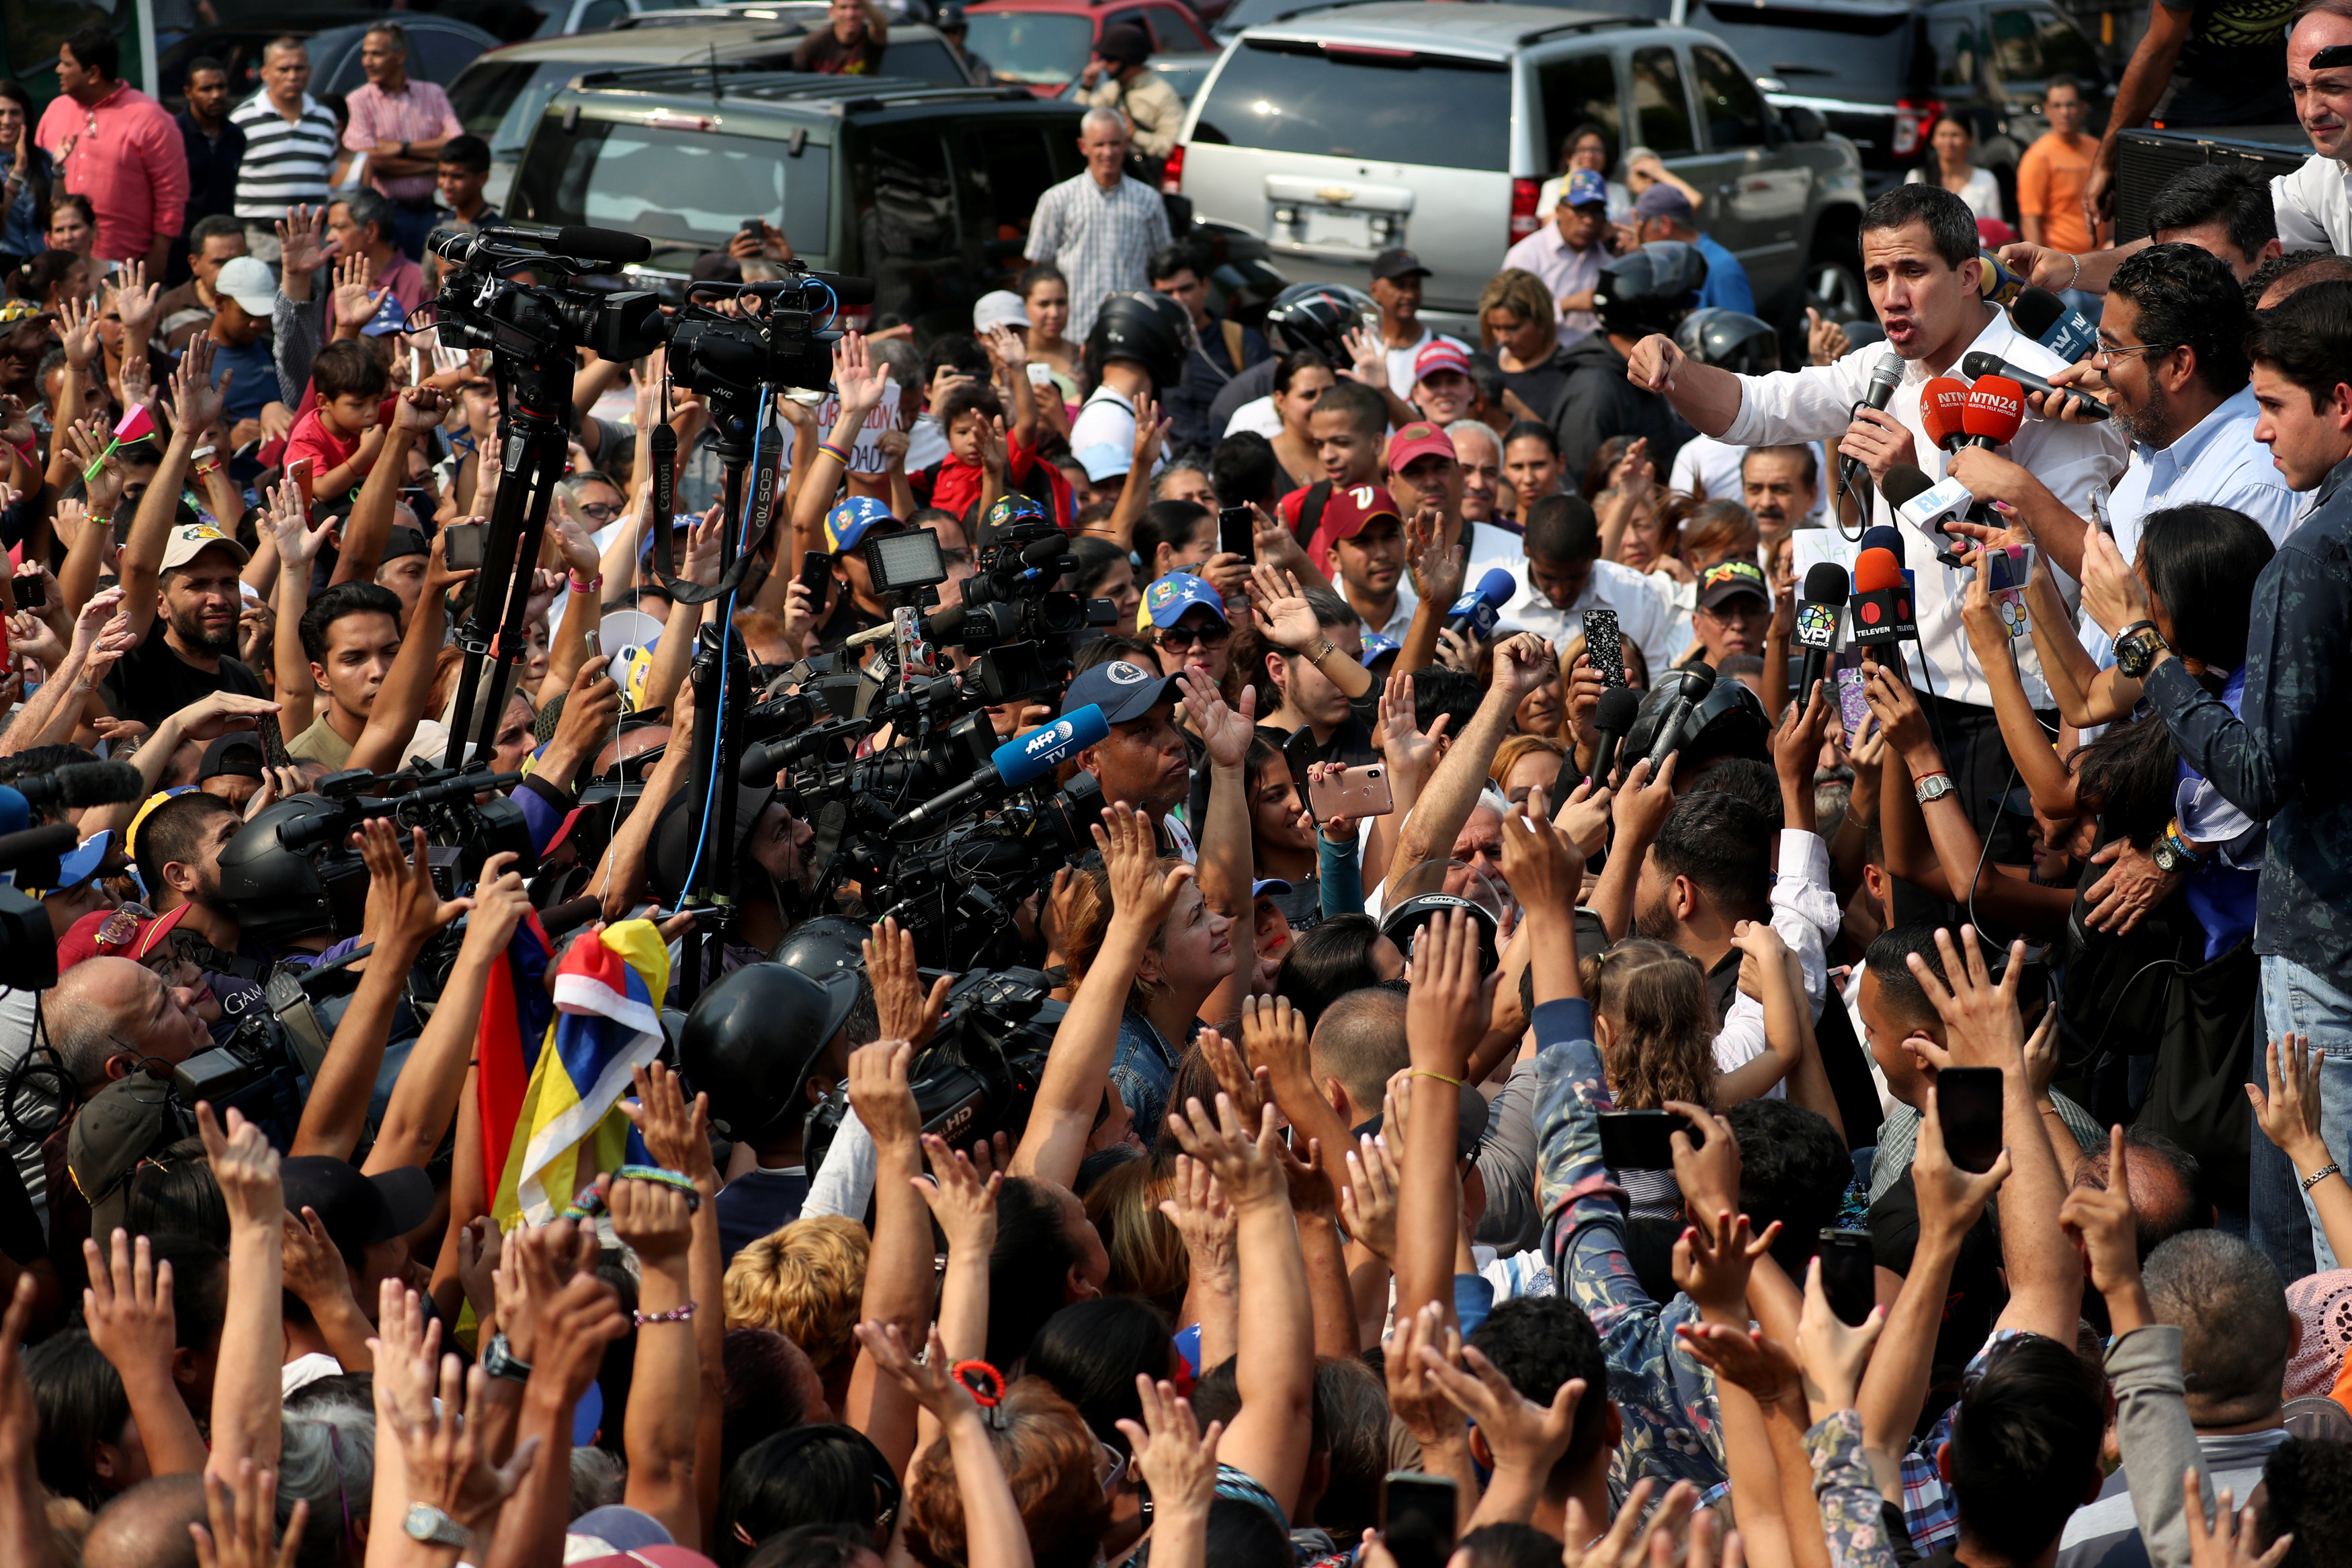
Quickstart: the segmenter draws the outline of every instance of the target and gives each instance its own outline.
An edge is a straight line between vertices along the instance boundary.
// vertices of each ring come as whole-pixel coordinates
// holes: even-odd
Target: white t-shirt
[[[1446,342],[1463,350],[1465,354],[1472,351],[1469,346],[1452,337],[1433,333],[1424,325],[1420,340],[1404,349],[1390,348],[1385,350],[1390,390],[1399,397],[1409,402],[1415,383],[1415,361],[1422,350],[1435,340]]]
[[[1230,416],[1223,434],[1226,436],[1244,432],[1259,434],[1270,441],[1279,434],[1282,428],[1282,421],[1272,396],[1268,395],[1242,404]]]
[[[1131,466],[1137,424],[1132,406],[1126,397],[1107,385],[1097,388],[1083,405],[1071,429],[1070,450],[1096,484],[1124,476]],[[1166,465],[1165,452],[1154,459],[1154,475]]]
[[[1744,501],[1743,461],[1750,447],[1730,444],[1701,433],[1684,444],[1675,455],[1667,482],[1670,488],[1695,495],[1702,486],[1706,498]],[[1807,515],[1808,520],[1824,517],[1831,486],[1822,482],[1828,473],[1825,445],[1815,442],[1816,476],[1814,507]]]

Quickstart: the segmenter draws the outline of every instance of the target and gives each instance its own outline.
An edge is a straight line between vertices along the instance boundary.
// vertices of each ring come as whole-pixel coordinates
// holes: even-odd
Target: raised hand
[[[850,1055],[845,1082],[851,1106],[879,1148],[913,1148],[920,1135],[921,1117],[909,1086],[908,1069],[914,1048],[905,1040],[884,1038],[855,1051]]]
[[[1419,598],[1450,604],[1460,593],[1466,569],[1466,548],[1460,540],[1457,530],[1446,526],[1443,514],[1433,507],[1423,507],[1406,522],[1407,568]]]
[[[364,254],[336,257],[333,269],[332,310],[339,333],[357,334],[373,317],[391,291],[389,287],[380,290],[371,289],[374,266]]]
[[[305,503],[299,486],[289,481],[276,486],[268,493],[268,508],[265,517],[285,570],[306,569],[323,549],[336,524],[332,517],[322,520],[314,529],[309,526]]]
[[[900,929],[894,918],[887,918],[874,925],[871,936],[862,941],[862,952],[877,1007],[881,1039],[905,1040],[918,1048],[928,1042],[938,1027],[954,976],[943,975],[925,993],[917,965],[913,932]]]
[[[1232,1042],[1226,1040],[1220,1030],[1204,1029],[1195,1040],[1217,1082],[1221,1092],[1232,1100],[1239,1121],[1245,1127],[1255,1124],[1263,1108],[1273,1101],[1268,1086],[1271,1068],[1262,1065],[1253,1071]],[[1258,1010],[1253,1007],[1245,1011],[1245,1018]],[[1261,1003],[1265,998],[1251,998],[1249,1002]]]
[[[1530,632],[1510,637],[1498,643],[1495,650],[1493,685],[1507,693],[1514,703],[1557,674],[1556,659],[1546,639]]]
[[[1297,575],[1261,559],[1252,568],[1250,588],[1254,620],[1261,634],[1277,645],[1297,653],[1315,647],[1324,633]]]
[[[143,1367],[168,1382],[176,1343],[171,1262],[155,1262],[150,1239],[143,1235],[134,1240],[119,1227],[112,1231],[110,1252],[102,1252],[96,1239],[85,1239],[82,1246],[89,1283],[83,1292],[85,1321],[92,1343],[111,1364],[134,1375]]]
[[[100,314],[96,299],[64,298],[60,301],[58,328],[68,363],[78,371],[87,371],[95,357],[100,340],[99,325]]]
[[[363,927],[377,946],[379,959],[404,950],[412,956],[433,934],[474,906],[471,897],[442,902],[432,883],[428,852],[423,828],[411,829],[412,854],[403,859],[396,827],[388,817],[364,821],[356,836],[370,878]]]
[[[1503,823],[1502,865],[1506,883],[1525,909],[1553,911],[1565,917],[1571,915],[1581,888],[1584,854],[1580,848],[1562,834],[1546,814],[1549,802],[1545,790],[1539,786],[1530,790],[1526,802],[1511,813]]]
[[[2213,1523],[2207,1527],[2199,1467],[2191,1466],[2183,1472],[2183,1499],[2191,1547],[2191,1568],[2276,1568],[2294,1544],[2294,1532],[2284,1532],[2257,1556],[2252,1546],[2259,1528],[2258,1511],[2252,1505],[2235,1512],[2233,1489],[2219,1489]]]
[[[1150,821],[1122,802],[1103,808],[1104,824],[1091,829],[1097,847],[1102,854],[1111,884],[1114,924],[1124,922],[1129,930],[1146,933],[1158,929],[1173,907],[1183,885],[1192,878],[1195,869],[1182,863],[1162,871]]]
[[[1423,779],[1434,765],[1441,740],[1451,720],[1451,715],[1440,715],[1424,734],[1419,727],[1412,673],[1397,672],[1390,675],[1378,701],[1374,739],[1392,770],[1407,771]]]
[[[242,1458],[235,1479],[208,1474],[203,1480],[209,1524],[190,1522],[188,1528],[199,1568],[294,1568],[307,1525],[310,1505],[306,1499],[292,1504],[281,1541],[276,1525],[277,1471],[255,1467],[249,1458]]]
[[[176,432],[196,441],[221,417],[234,371],[225,371],[215,387],[212,374],[214,346],[208,335],[201,333],[191,339],[171,380]]]
[[[688,1194],[667,1183],[609,1176],[608,1199],[614,1235],[634,1250],[647,1267],[682,1270],[691,1239],[691,1207]]]
[[[1710,1234],[1699,1226],[1686,1227],[1672,1250],[1674,1281],[1711,1318],[1747,1320],[1747,1286],[1754,1262],[1768,1252],[1780,1228],[1780,1221],[1773,1221],[1759,1237],[1753,1234],[1749,1217],[1718,1209]]]
[[[1676,1325],[1677,1342],[1689,1354],[1725,1379],[1748,1392],[1762,1406],[1784,1405],[1802,1416],[1804,1399],[1802,1369],[1790,1348],[1766,1335],[1760,1328],[1738,1326],[1722,1322],[1684,1322]]]
[[[141,341],[152,336],[163,289],[161,282],[146,283],[143,260],[133,259],[124,264],[119,275],[113,301],[127,340]]]
[[[448,408],[454,405],[454,399],[440,390],[428,385],[404,388],[395,402],[394,423],[396,430],[416,437],[443,426]],[[593,572],[593,558],[589,571]]]
[[[469,1531],[478,1531],[519,1486],[538,1458],[541,1445],[536,1435],[519,1444],[505,1468],[493,1468],[480,1444],[488,1378],[478,1365],[468,1370],[456,1354],[439,1359],[437,1398],[434,1375],[440,1324],[436,1319],[420,1333],[413,1332],[415,1295],[387,1280],[379,1311],[379,1334],[369,1342],[376,1359],[375,1395],[377,1420],[398,1437],[410,1501],[438,1509]]]
[[[2321,1053],[2311,1050],[2307,1036],[2289,1034],[2265,1045],[2265,1074],[2269,1091],[2251,1082],[2245,1087],[2262,1133],[2294,1163],[2299,1171],[2317,1170],[2331,1159],[2322,1134],[2322,1100]]]
[[[688,530],[688,541],[679,572],[680,577],[698,586],[712,586],[719,580],[725,521],[722,505],[713,505]]]
[[[286,273],[300,275],[306,281],[331,252],[334,243],[325,238],[325,208],[301,205],[288,208],[286,217],[275,223],[281,247],[281,266]]]
[[[1171,1113],[1166,1121],[1185,1153],[1206,1165],[1236,1210],[1265,1203],[1287,1203],[1287,1179],[1276,1152],[1276,1114],[1273,1105],[1263,1107],[1255,1132],[1243,1124],[1230,1096],[1219,1093],[1214,1120],[1198,1097],[1188,1101],[1183,1113]]]
[[[1463,1348],[1458,1365],[1435,1347],[1423,1343],[1417,1353],[1426,1376],[1485,1437],[1493,1455],[1496,1471],[1546,1479],[1570,1442],[1576,1409],[1589,1390],[1583,1378],[1571,1378],[1559,1385],[1548,1407],[1524,1397],[1475,1345]]]
[[[1831,1309],[1822,1280],[1822,1260],[1817,1255],[1809,1263],[1797,1347],[1803,1370],[1806,1394],[1813,1422],[1853,1406],[1861,1377],[1871,1350],[1886,1321],[1885,1307],[1874,1307],[1863,1324],[1850,1327]]]
[[[1003,1177],[993,1170],[984,1175],[970,1157],[934,1134],[924,1134],[921,1142],[932,1176],[910,1178],[945,1236],[951,1256],[985,1257],[993,1247],[996,1230],[996,1197]]]
[[[1466,1446],[1467,1427],[1461,1412],[1432,1375],[1422,1352],[1428,1349],[1443,1361],[1457,1364],[1461,1354],[1461,1335],[1445,1322],[1444,1303],[1430,1301],[1415,1313],[1398,1313],[1383,1364],[1391,1414],[1426,1450]]]
[[[275,1232],[283,1211],[283,1191],[279,1173],[279,1157],[257,1125],[247,1120],[238,1109],[229,1108],[226,1129],[215,1120],[208,1103],[199,1103],[196,1112],[197,1128],[215,1180],[221,1189],[233,1228],[263,1224]]]
[[[697,1093],[689,1105],[685,1096],[683,1081],[658,1061],[633,1071],[634,1100],[622,1100],[622,1109],[636,1127],[654,1163],[661,1168],[677,1171],[693,1179],[707,1203],[716,1193],[719,1182],[709,1144],[709,1105],[708,1093]]]
[[[857,332],[845,332],[835,348],[834,379],[841,404],[842,419],[865,415],[881,403],[889,377],[887,365],[873,361],[866,338]]]
[[[1217,1476],[1216,1452],[1223,1429],[1223,1422],[1212,1422],[1203,1432],[1188,1400],[1179,1396],[1171,1383],[1139,1375],[1136,1381],[1142,1423],[1121,1417],[1116,1424],[1129,1440],[1133,1458],[1158,1511],[1193,1510],[1205,1513],[1213,1496]]]
[[[1341,1220],[1349,1237],[1385,1261],[1394,1260],[1397,1207],[1402,1186],[1402,1168],[1391,1150],[1384,1133],[1361,1135],[1358,1147],[1347,1150],[1345,1158],[1350,1179],[1340,1194]]]
[[[1213,766],[1235,769],[1245,764],[1249,745],[1255,735],[1255,688],[1243,685],[1238,707],[1227,705],[1217,685],[1188,665],[1178,676],[1183,705],[1194,733],[1201,736]]]
[[[1204,1282],[1223,1281],[1229,1291],[1237,1280],[1236,1217],[1206,1162],[1181,1154],[1159,1208],[1184,1241],[1193,1279]]]
[[[1966,1235],[2011,1170],[2011,1152],[2004,1148],[1991,1167],[1981,1175],[1962,1170],[1951,1161],[1942,1134],[1938,1099],[1931,1088],[1922,1110],[1922,1128],[1916,1140],[1912,1174],[1922,1237]]]
[[[2021,1071],[2022,1019],[2016,998],[2024,965],[2024,945],[2021,939],[2012,943],[2000,983],[1993,984],[1974,926],[1963,925],[1957,951],[1949,929],[1938,928],[1935,935],[1945,977],[1940,980],[1917,953],[1907,955],[1911,973],[1946,1025],[1946,1046],[1954,1063],[1963,1066],[1990,1066]]]
[[[1465,1074],[1469,1055],[1485,1033],[1489,1009],[1482,967],[1483,938],[1465,911],[1457,909],[1441,913],[1423,925],[1415,939],[1408,968],[1409,987],[1407,1026],[1413,1067],[1458,1080]]]
[[[878,1370],[898,1385],[904,1392],[944,1427],[953,1419],[979,1419],[979,1407],[969,1387],[953,1375],[936,1323],[930,1327],[923,1355],[919,1359],[908,1352],[899,1325],[869,1319],[854,1325],[853,1333]]]

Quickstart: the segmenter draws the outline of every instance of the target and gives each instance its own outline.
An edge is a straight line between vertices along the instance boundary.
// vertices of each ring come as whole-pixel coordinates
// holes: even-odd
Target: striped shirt
[[[328,199],[330,177],[340,148],[333,113],[306,93],[299,119],[290,124],[263,91],[237,107],[229,120],[246,133],[246,147],[236,184],[235,216],[265,222],[281,218],[291,204],[321,204]]]
[[[1153,253],[1171,242],[1163,198],[1149,186],[1125,175],[1108,191],[1086,172],[1049,188],[1039,199],[1024,251],[1028,260],[1054,262],[1066,278],[1070,313],[1067,338],[1083,343],[1103,302],[1115,291],[1148,289],[1147,262]]]

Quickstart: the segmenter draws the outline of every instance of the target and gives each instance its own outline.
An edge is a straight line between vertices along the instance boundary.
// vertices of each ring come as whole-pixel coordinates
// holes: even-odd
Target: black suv
[[[550,98],[520,162],[507,211],[514,220],[546,225],[584,224],[643,234],[655,246],[649,264],[631,271],[652,281],[684,279],[698,254],[721,249],[747,217],[775,222],[810,267],[875,279],[874,315],[899,315],[914,324],[919,340],[970,327],[971,305],[982,292],[1012,286],[1039,195],[1084,168],[1076,146],[1081,105],[1036,98],[1022,88],[948,88],[897,78],[810,75],[719,65],[588,73]]]
[[[2104,103],[2113,95],[2096,46],[2051,0],[1929,0],[1924,4],[1859,3],[1849,0],[1686,0],[1684,25],[1718,35],[1759,76],[1773,103],[1811,108],[1860,151],[1867,193],[1874,197],[1923,162],[1936,121],[1948,113],[1966,117],[1979,142],[1976,162],[1995,172],[2011,200],[2015,160],[2046,128],[2039,107],[2044,85],[2053,77],[2074,78],[2093,107],[2091,130],[2104,121]],[[1633,0],[1631,10],[1665,17],[1672,0]]]

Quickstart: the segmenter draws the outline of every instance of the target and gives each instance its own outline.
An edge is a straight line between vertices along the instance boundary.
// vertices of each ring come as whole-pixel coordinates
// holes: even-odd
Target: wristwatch
[[[1953,793],[1956,788],[1948,774],[1940,772],[1930,774],[1917,781],[1915,788],[1916,800],[1922,806]]]
[[[480,1358],[480,1364],[487,1376],[521,1382],[527,1382],[532,1371],[530,1364],[520,1360],[513,1354],[508,1337],[502,1331],[492,1335],[488,1347]]]
[[[2198,863],[2194,856],[2183,851],[2169,835],[2157,838],[2150,848],[2151,859],[2158,869],[2168,875],[2193,871]]]
[[[2126,676],[2136,680],[2143,678],[2152,666],[2158,653],[2169,649],[2152,622],[2142,621],[2126,628],[2114,643],[2116,667]]]
[[[404,1519],[404,1530],[410,1538],[421,1543],[462,1548],[470,1542],[472,1535],[451,1516],[437,1507],[423,1502],[411,1502]]]

